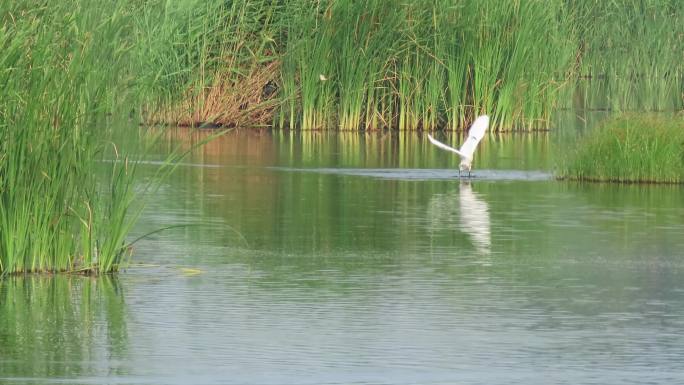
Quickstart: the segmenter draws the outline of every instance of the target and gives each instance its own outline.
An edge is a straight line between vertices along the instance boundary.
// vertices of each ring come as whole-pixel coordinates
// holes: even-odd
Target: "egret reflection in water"
[[[481,199],[472,191],[472,187],[470,182],[461,182],[459,190],[460,219],[461,231],[470,235],[475,246],[480,254],[489,254],[491,243],[489,207],[485,201]]]
[[[468,235],[478,254],[483,255],[489,255],[491,246],[490,216],[487,202],[482,199],[472,189],[470,181],[461,181],[458,192],[434,195],[431,199],[428,208],[428,213],[431,228],[439,231],[448,230],[459,231]]]

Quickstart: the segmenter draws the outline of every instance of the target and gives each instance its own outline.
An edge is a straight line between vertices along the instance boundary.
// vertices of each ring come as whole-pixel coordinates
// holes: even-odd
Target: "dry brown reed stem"
[[[149,123],[160,123],[181,126],[220,126],[235,127],[248,125],[253,126],[265,126],[271,124],[278,102],[275,86],[280,64],[277,60],[263,65],[256,65],[245,76],[226,73],[216,75],[212,83],[206,86],[196,86],[186,92],[186,97],[181,101],[164,110],[152,113],[144,119]]]

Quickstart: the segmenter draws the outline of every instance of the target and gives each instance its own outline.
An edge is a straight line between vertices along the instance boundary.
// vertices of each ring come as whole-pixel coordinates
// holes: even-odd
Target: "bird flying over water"
[[[472,165],[473,155],[479,143],[482,139],[489,125],[489,117],[486,115],[482,115],[476,119],[469,129],[466,141],[461,145],[460,149],[456,149],[438,141],[428,134],[428,137],[431,143],[442,149],[453,152],[459,155],[461,159],[459,167],[459,176],[462,171],[468,171],[468,175],[470,175]]]

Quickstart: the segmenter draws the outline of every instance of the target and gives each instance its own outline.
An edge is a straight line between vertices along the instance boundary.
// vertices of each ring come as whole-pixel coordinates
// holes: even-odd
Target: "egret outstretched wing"
[[[460,156],[464,156],[460,151],[434,139],[429,133],[427,136],[431,143],[440,148],[449,151],[453,152],[459,155]]]
[[[487,115],[479,116],[471,126],[468,132],[468,137],[461,147],[457,153],[462,156],[469,158],[472,158],[477,146],[482,139],[489,125],[489,118]]]
[[[484,136],[489,124],[489,117],[486,115],[482,115],[475,120],[475,121],[471,126],[468,132],[468,137],[459,150],[438,141],[428,134],[428,138],[432,144],[442,149],[453,152],[464,158],[471,159],[477,146]]]

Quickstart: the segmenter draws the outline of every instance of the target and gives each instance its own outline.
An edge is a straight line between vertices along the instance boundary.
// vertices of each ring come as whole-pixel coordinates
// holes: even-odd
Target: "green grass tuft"
[[[609,120],[594,130],[585,134],[564,154],[559,167],[558,177],[575,180],[600,181],[623,183],[684,183],[684,120],[680,117],[664,117],[647,114],[645,115],[627,115]]]

